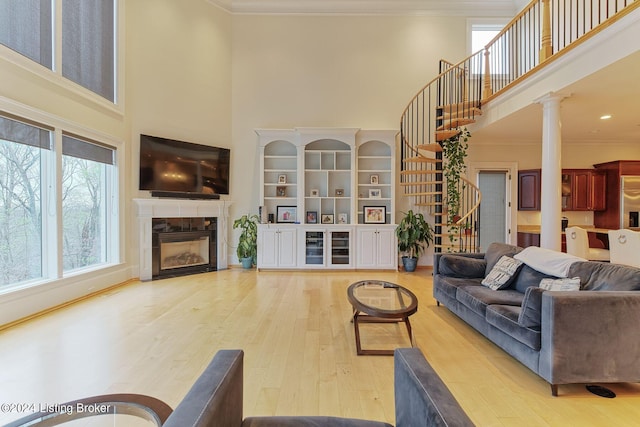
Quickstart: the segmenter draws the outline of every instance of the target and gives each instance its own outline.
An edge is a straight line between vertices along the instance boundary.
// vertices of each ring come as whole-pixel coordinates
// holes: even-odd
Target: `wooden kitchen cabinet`
[[[562,209],[566,211],[596,211],[605,209],[606,193],[606,175],[599,171],[588,169],[563,169],[562,174]]]
[[[606,191],[607,185],[606,174],[601,171],[589,169],[563,169],[561,177],[561,202],[563,211],[600,211],[606,209]],[[523,170],[518,172],[518,210],[525,211],[539,211],[541,202],[541,169]]]
[[[518,171],[518,210],[525,211],[540,211],[541,195],[541,169],[536,169],[534,170],[524,170]]]

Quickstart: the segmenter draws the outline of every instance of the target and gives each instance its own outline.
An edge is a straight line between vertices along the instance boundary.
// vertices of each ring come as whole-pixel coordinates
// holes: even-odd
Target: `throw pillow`
[[[481,284],[495,290],[504,289],[510,285],[519,269],[523,264],[522,262],[513,258],[503,255],[494,266],[486,277],[482,280]]]
[[[484,258],[486,262],[486,267],[485,271],[484,276],[487,276],[502,256],[507,256],[512,257],[516,254],[522,250],[522,248],[512,245],[504,243],[494,242],[488,246],[484,255]]]
[[[545,290],[535,286],[531,286],[526,289],[524,298],[521,306],[521,310],[518,319],[518,323],[522,326],[530,328],[540,327],[541,323],[541,309],[542,295]]]
[[[573,277],[575,278],[551,279],[547,278],[541,280],[540,285],[539,285],[541,289],[552,291],[580,291],[580,277]]]

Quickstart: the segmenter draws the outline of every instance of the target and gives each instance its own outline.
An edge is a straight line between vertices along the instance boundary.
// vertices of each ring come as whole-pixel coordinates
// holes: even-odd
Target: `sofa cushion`
[[[437,276],[434,280],[434,288],[436,287],[445,294],[454,300],[457,298],[457,291],[459,287],[464,286],[476,286],[481,287],[481,278],[473,279],[452,277],[442,276]]]
[[[578,276],[581,280],[581,289],[595,291],[607,290],[614,291],[631,291],[640,290],[640,269],[626,266],[599,262],[575,262],[570,268],[569,273],[571,277]]]
[[[525,264],[520,270],[512,284],[510,287],[522,293],[525,293],[526,289],[531,286],[538,287],[542,279],[547,278],[558,278],[555,276],[553,276],[537,271]]]
[[[457,292],[456,299],[461,303],[471,310],[484,318],[486,314],[487,306],[494,304],[511,305],[520,307],[523,299],[523,294],[511,289],[499,290],[498,291],[482,286],[468,285],[470,286],[460,286]]]
[[[531,246],[526,248],[513,257],[519,259],[532,268],[543,273],[560,277],[568,277],[569,267],[574,263],[580,261],[586,261],[585,259],[569,254],[535,246]]]
[[[487,276],[501,257],[505,255],[511,257],[520,252],[522,248],[513,245],[502,243],[495,242],[490,244],[485,253],[486,268],[484,276]]]
[[[518,321],[520,312],[520,307],[505,305],[492,305],[488,307],[486,318],[488,323],[525,345],[536,351],[540,350],[541,346],[541,333],[540,328],[530,328],[520,325]]]
[[[463,278],[483,278],[485,275],[486,265],[486,261],[483,259],[472,258],[464,256],[449,254],[445,254],[440,257],[439,264],[439,274],[446,276],[451,276]]]
[[[518,319],[518,322],[521,326],[531,328],[540,328],[541,322],[541,316],[542,296],[544,289],[532,286],[525,291],[524,297]]]
[[[505,255],[503,255],[495,265],[486,277],[482,280],[481,284],[495,290],[503,289],[508,287],[514,279],[523,263],[520,261]]]

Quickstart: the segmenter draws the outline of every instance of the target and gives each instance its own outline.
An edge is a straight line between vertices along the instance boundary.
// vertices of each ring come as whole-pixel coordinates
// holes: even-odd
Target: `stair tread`
[[[457,118],[455,119],[445,120],[443,124],[442,125],[437,127],[437,130],[447,130],[474,123],[477,122],[473,119],[469,118]]]
[[[436,120],[446,120],[453,119],[461,117],[466,117],[478,115],[482,115],[483,113],[481,109],[477,107],[466,108],[457,110],[450,112],[444,112],[443,114],[436,117]]]
[[[455,136],[461,133],[462,132],[458,129],[449,129],[445,130],[440,130],[435,132],[436,141],[440,142],[446,140]]]
[[[481,102],[477,101],[466,101],[458,103],[441,105],[437,107],[437,111],[440,111],[448,113],[474,108],[479,108]]]
[[[420,156],[416,156],[418,157],[414,157],[408,158],[403,160],[403,162],[408,163],[440,163],[443,161],[442,160]]]
[[[431,185],[444,184],[444,181],[422,181],[420,182],[401,182],[400,185],[403,186],[410,186],[427,185]]]
[[[404,194],[407,196],[425,196],[436,195],[440,195],[443,193],[441,192],[405,192]]]
[[[401,170],[400,175],[418,175],[433,174],[442,173],[442,170],[428,169],[430,170],[414,170],[416,171],[408,170],[402,171]]]
[[[416,146],[415,148],[419,150],[429,151],[432,152],[436,153],[438,152],[442,152],[442,147],[440,144],[434,143],[430,143],[428,144],[421,144]]]

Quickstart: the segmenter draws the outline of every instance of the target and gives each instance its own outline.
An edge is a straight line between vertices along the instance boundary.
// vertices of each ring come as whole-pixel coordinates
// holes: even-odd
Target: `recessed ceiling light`
[[[606,115],[604,115],[599,118],[602,120],[607,120],[611,118],[612,116],[608,114]]]

